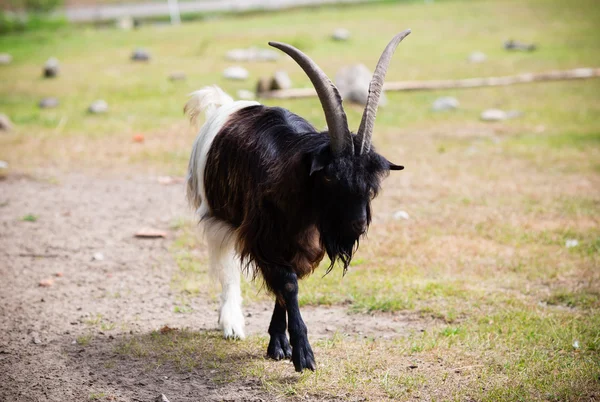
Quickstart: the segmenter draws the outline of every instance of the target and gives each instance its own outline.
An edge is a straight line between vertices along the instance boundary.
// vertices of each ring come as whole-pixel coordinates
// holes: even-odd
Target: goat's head
[[[275,42],[268,42],[272,46],[278,48],[294,59],[305,72],[314,86],[324,111],[328,127],[329,143],[310,156],[310,175],[314,177],[315,183],[313,196],[316,204],[320,206],[319,229],[321,233],[321,240],[331,260],[331,268],[339,258],[347,269],[360,237],[367,231],[371,218],[370,201],[377,195],[381,180],[391,170],[403,170],[402,166],[393,164],[373,150],[371,143],[375,118],[386,72],[396,47],[411,31],[407,30],[396,35],[387,46],[380,58],[369,86],[369,94],[358,132],[354,134],[350,131],[339,91],[322,70],[307,56],[299,50],[287,44]]]

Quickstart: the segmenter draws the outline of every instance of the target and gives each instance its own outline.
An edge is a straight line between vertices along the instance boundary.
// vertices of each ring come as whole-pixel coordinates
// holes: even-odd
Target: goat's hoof
[[[301,373],[304,369],[308,369],[315,372],[316,365],[314,355],[311,347],[306,337],[297,341],[293,348],[292,359],[296,371]]]
[[[275,360],[290,359],[292,356],[292,349],[285,333],[271,335],[269,345],[267,351],[267,356]]]

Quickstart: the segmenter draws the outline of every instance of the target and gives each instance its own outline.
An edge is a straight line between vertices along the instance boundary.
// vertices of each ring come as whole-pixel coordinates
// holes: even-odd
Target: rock
[[[460,105],[458,100],[456,98],[452,97],[441,97],[437,99],[436,99],[432,105],[432,110],[435,111],[444,111],[457,109]]]
[[[579,244],[577,239],[567,239],[565,243],[566,248],[570,248],[577,247]]]
[[[509,50],[525,51],[529,52],[534,51],[538,48],[535,44],[527,44],[517,41],[511,39],[504,42],[504,49]]]
[[[163,394],[159,395],[154,401],[155,402],[169,402],[169,401],[165,395]]]
[[[41,344],[42,342],[39,337],[35,336],[32,339],[32,343],[37,344]]]
[[[59,73],[59,63],[57,59],[53,57],[53,58],[48,59],[45,64],[43,70],[43,76],[46,78],[51,78],[56,77]]]
[[[487,109],[482,112],[480,116],[480,119],[484,121],[491,121],[489,122],[506,120],[507,118],[507,114],[503,110],[497,109]]]
[[[253,100],[255,99],[255,95],[252,91],[246,90],[239,90],[238,89],[237,94],[238,99],[245,100]]]
[[[149,52],[144,49],[140,48],[136,48],[138,49],[135,49],[131,56],[131,60],[136,61],[142,61],[146,62],[150,60],[150,56]]]
[[[400,210],[396,212],[395,212],[393,216],[395,220],[407,220],[409,219],[409,215],[406,211]]]
[[[104,256],[103,253],[99,252],[95,253],[94,253],[92,257],[92,261],[102,261],[104,260]]]
[[[8,116],[4,114],[0,114],[0,131],[5,131],[7,132],[12,130],[13,126],[12,122],[11,121]]]
[[[358,64],[354,65],[346,66],[339,70],[335,78],[335,83],[343,99],[355,103],[366,105],[368,94],[369,85],[372,77],[372,74],[368,68],[362,64]],[[383,106],[388,102],[384,92],[381,94],[379,105]]]
[[[261,94],[269,91],[270,84],[270,80],[267,78],[261,78],[257,83],[256,89],[256,93],[260,95]]]
[[[132,30],[134,27],[134,19],[130,16],[124,16],[120,18],[119,18],[116,23],[117,28],[128,31],[128,30]]]
[[[10,166],[9,165],[6,161],[0,160],[0,169],[6,169]]]
[[[288,74],[282,70],[278,70],[280,71],[276,71],[270,83],[269,89],[272,90],[288,89],[292,87],[292,83],[290,78]]]
[[[350,31],[344,28],[336,28],[332,34],[331,38],[336,41],[345,41],[349,40],[350,36]]]
[[[106,113],[108,110],[108,105],[106,101],[102,100],[96,100],[89,106],[88,111],[91,113],[95,114],[99,114]]]
[[[486,61],[487,57],[484,53],[477,51],[472,53],[471,53],[468,58],[468,61],[472,63],[481,63],[485,61]]]
[[[227,60],[238,62],[255,61],[275,61],[279,59],[280,55],[277,51],[270,49],[265,49],[253,47],[243,49],[234,49],[227,52],[225,56]]]
[[[39,282],[39,286],[42,287],[51,287],[55,281],[51,278],[48,279],[42,280]]]
[[[43,109],[50,108],[54,108],[59,106],[59,101],[57,98],[51,97],[47,97],[49,98],[43,98],[39,103],[39,107]]]
[[[6,53],[0,53],[0,65],[7,65],[11,63],[12,61],[12,57],[10,54]]]
[[[223,74],[224,78],[232,80],[245,80],[248,78],[249,74],[247,70],[242,67],[238,66],[231,66],[233,67],[226,68],[223,72]]]
[[[183,72],[174,72],[169,75],[169,80],[173,81],[177,81],[186,80],[187,78],[186,74]]]

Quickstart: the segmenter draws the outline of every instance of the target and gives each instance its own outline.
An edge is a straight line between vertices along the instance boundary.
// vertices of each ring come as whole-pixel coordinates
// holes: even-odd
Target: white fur
[[[244,317],[242,311],[242,301],[240,285],[241,262],[239,256],[235,250],[235,234],[233,228],[224,222],[211,218],[210,208],[206,200],[206,194],[204,184],[204,175],[208,154],[214,139],[232,114],[243,108],[260,104],[253,101],[235,101],[217,86],[211,86],[192,93],[184,109],[189,116],[191,123],[195,124],[198,115],[205,110],[206,120],[194,143],[188,168],[187,196],[190,203],[196,210],[199,217],[204,220],[204,231],[209,248],[210,271],[213,276],[219,279],[222,287],[221,302],[219,317],[219,323],[225,338],[244,338]]]

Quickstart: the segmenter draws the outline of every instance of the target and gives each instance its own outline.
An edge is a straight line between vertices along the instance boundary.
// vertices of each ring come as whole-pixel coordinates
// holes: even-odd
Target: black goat
[[[331,262],[329,271],[339,259],[347,270],[360,238],[366,231],[371,220],[370,202],[377,194],[382,179],[391,170],[403,169],[376,153],[371,144],[374,121],[386,71],[395,48],[411,31],[407,30],[395,36],[386,48],[379,61],[369,88],[369,96],[357,135],[350,132],[338,90],[317,65],[299,50],[283,43],[269,43],[290,56],[302,67],[314,85],[325,113],[329,131],[319,132],[307,121],[285,109],[260,105],[256,102],[234,101],[217,87],[208,87],[194,93],[185,108],[193,123],[201,110],[206,110],[207,119],[195,142],[189,164],[188,199],[197,210],[204,224],[209,247],[211,269],[219,278],[223,288],[219,321],[226,337],[244,337],[244,319],[241,309],[240,270],[246,267],[255,275],[260,272],[267,288],[277,297],[269,330],[270,338],[267,355],[277,360],[291,357],[296,370],[315,369],[315,360],[307,336],[307,330],[298,307],[298,280],[313,272],[327,252]],[[289,343],[285,333],[287,327],[290,337]]]

